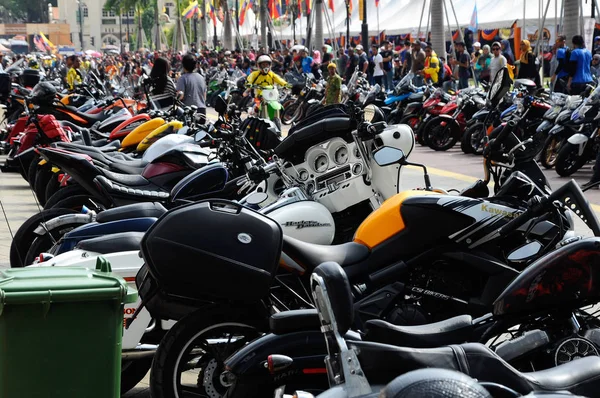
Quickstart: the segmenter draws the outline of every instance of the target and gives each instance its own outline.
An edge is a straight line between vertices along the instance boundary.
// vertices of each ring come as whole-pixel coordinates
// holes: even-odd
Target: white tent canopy
[[[537,25],[540,17],[543,13],[548,0],[542,0],[541,12],[539,1],[525,0],[452,0],[459,24],[463,28],[469,26],[476,1],[478,12],[478,29],[508,28],[517,20],[521,23],[523,16],[523,3],[526,2],[525,24],[530,25]],[[374,1],[366,1],[369,30],[369,35],[374,36],[383,31],[388,35],[404,34],[411,33],[415,34],[418,28],[424,1],[426,2],[424,15],[421,24],[421,33],[426,30],[430,0],[381,0],[378,11]],[[346,34],[346,15],[345,0],[334,0],[335,13],[326,8],[334,28],[333,36],[338,37]],[[549,27],[559,23],[562,4],[562,0],[550,0],[545,26]],[[361,22],[359,18],[358,0],[353,0],[353,11],[351,19],[350,33],[353,37],[361,33]],[[450,5],[450,0],[445,0],[449,15],[448,16],[452,30],[456,30],[456,21]],[[302,32],[300,28],[300,21],[296,19],[296,37],[305,36],[306,28],[306,17],[302,22]],[[281,38],[290,39],[293,35],[291,25],[282,29]],[[583,4],[583,14],[588,18],[591,14],[591,4]],[[332,34],[325,27],[325,37],[331,38]],[[379,27],[377,23],[377,10],[379,14]],[[249,24],[248,20],[244,25]]]

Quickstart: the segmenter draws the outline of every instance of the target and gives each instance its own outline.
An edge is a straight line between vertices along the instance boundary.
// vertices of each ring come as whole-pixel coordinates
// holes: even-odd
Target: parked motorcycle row
[[[600,378],[600,324],[597,317],[600,287],[595,284],[600,268],[600,224],[578,185],[571,181],[552,191],[537,162],[545,141],[530,133],[542,127],[541,100],[525,83],[510,93],[504,68],[486,92],[472,89],[452,97],[428,87],[415,88],[409,80],[399,84],[412,93],[387,107],[380,89],[368,86],[358,72],[348,86],[344,105],[323,106],[301,100],[319,85],[306,76],[298,96],[293,125],[284,139],[274,120],[243,115],[230,93],[213,98],[218,120],[209,123],[176,101],[165,107],[149,95],[144,102],[116,96],[86,100],[87,110],[62,103],[52,85],[42,82],[24,97],[15,85],[4,98],[22,101],[23,113],[10,123],[3,140],[9,155],[5,169],[21,172],[43,209],[20,226],[11,245],[11,267],[83,266],[93,269],[101,256],[140,293],[139,301],[125,307],[122,353],[122,393],[132,388],[150,371],[152,397],[221,397],[308,396],[338,397],[399,396],[425,382],[449,392],[477,397],[562,396],[595,396]],[[483,157],[482,179],[459,192],[436,189],[424,165],[409,162],[416,139],[441,148],[458,139],[456,128],[468,130],[476,114],[481,125],[470,140]],[[423,186],[406,191],[401,176],[408,165],[423,171]],[[574,232],[576,216],[592,230],[594,237],[582,238]],[[431,106],[441,111],[436,115],[423,110]],[[434,98],[441,99],[436,105],[425,105]],[[396,123],[412,115],[409,124]]]

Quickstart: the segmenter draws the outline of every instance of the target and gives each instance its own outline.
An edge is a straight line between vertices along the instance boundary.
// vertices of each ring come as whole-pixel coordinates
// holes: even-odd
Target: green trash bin
[[[124,303],[136,302],[138,292],[128,287],[122,278],[110,272],[110,266],[106,260],[99,258],[96,270],[74,267],[38,267],[0,270],[0,398],[116,398],[120,396],[121,350]]]

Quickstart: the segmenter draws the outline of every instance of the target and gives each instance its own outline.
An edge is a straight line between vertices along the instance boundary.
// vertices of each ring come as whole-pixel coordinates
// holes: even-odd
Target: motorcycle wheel
[[[80,226],[87,224],[87,222],[76,222],[63,225],[54,229],[49,230],[43,235],[34,235],[36,236],[30,246],[25,256],[25,264],[32,264],[39,255],[41,253],[49,252],[52,247],[67,233]]]
[[[34,186],[34,191],[38,200],[42,206],[46,203],[46,187],[51,179],[54,175],[52,168],[48,163],[43,166],[38,166],[38,170],[36,174]]]
[[[60,181],[58,177],[58,174],[54,174],[50,179],[46,187],[45,194],[45,202],[55,193],[61,188]]]
[[[31,217],[21,225],[15,234],[10,246],[10,264],[12,268],[21,267],[28,265],[24,261],[28,251],[34,240],[37,236],[34,231],[42,221],[47,221],[53,218],[63,215],[76,213],[75,211],[68,209],[52,209],[48,210],[45,210]]]
[[[207,396],[212,398],[223,397],[226,393],[228,388],[221,382],[220,375],[224,368],[224,360],[248,342],[260,335],[259,331],[245,323],[244,315],[220,308],[215,308],[211,310],[200,310],[190,314],[177,322],[169,331],[162,340],[156,353],[152,364],[150,380],[150,391],[153,398],[171,398],[182,397],[186,391],[192,396]],[[248,390],[246,397],[259,397],[256,391]],[[219,339],[226,342],[208,343],[208,339]],[[231,336],[237,336],[233,343]]]
[[[467,128],[463,134],[461,140],[461,150],[466,154],[482,154],[486,143],[487,143],[487,137],[485,125],[482,123],[477,123]]]
[[[286,108],[285,108],[282,114],[282,123],[285,125],[290,125],[295,122],[301,119],[303,115],[303,108],[299,102],[295,102]]]
[[[81,186],[76,184],[77,185],[69,185],[65,187],[61,188],[53,195],[47,199],[44,209],[57,208],[56,204],[61,201],[68,198],[75,196],[86,194],[86,191]]]
[[[121,394],[123,395],[135,387],[147,374],[151,367],[153,358],[149,357],[150,358],[143,358],[135,360],[127,360],[122,361],[121,378]]]
[[[58,202],[53,206],[56,208],[66,208],[78,211],[81,211],[84,206],[88,209],[97,212],[104,210],[94,199],[94,198],[86,194],[81,195],[77,195],[70,197],[64,199]]]
[[[40,156],[36,154],[33,158],[31,162],[27,167],[28,172],[27,173],[27,181],[28,181],[31,188],[32,189],[34,189],[35,184],[35,180],[38,168],[38,164],[40,161]]]
[[[424,145],[422,138],[417,133],[419,129],[420,121],[419,117],[415,115],[406,115],[399,120],[401,121],[397,124],[405,124],[410,126],[413,131],[418,142],[422,145]]]
[[[457,143],[457,138],[460,134],[460,128],[454,123],[448,122],[445,126],[441,124],[444,119],[437,120],[433,119],[428,124],[427,129],[429,133],[428,136],[428,146],[432,149],[438,151],[446,151],[452,148]]]
[[[557,135],[552,135],[547,137],[544,143],[540,156],[540,162],[543,167],[547,169],[550,169],[554,167],[556,163],[557,156],[561,148],[564,143],[564,139],[556,136]]]
[[[556,157],[555,166],[557,174],[563,177],[570,176],[582,167],[587,162],[588,158],[586,149],[580,157],[578,151],[579,145],[574,145],[566,141],[561,147]]]

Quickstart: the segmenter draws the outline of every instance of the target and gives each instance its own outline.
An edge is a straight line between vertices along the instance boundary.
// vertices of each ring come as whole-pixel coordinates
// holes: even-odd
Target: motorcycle
[[[290,125],[303,119],[309,113],[308,111],[318,106],[323,96],[323,87],[316,83],[312,74],[306,75],[305,76],[303,87],[298,91],[299,86],[295,85],[293,89],[297,91],[297,99],[293,102],[288,101],[282,114],[282,123],[285,125]]]
[[[280,114],[283,108],[279,100],[279,93],[276,87],[272,86],[257,86],[253,85],[248,88],[262,91],[259,97],[255,98],[255,106],[248,109],[248,113],[250,116],[257,115],[262,118],[272,120],[281,132],[281,126],[282,126]]]
[[[571,115],[569,124],[576,134],[571,135],[560,149],[556,157],[555,167],[557,174],[564,177],[572,174],[578,170],[590,160],[595,159],[598,148],[597,135],[598,123],[597,121],[600,108],[600,85],[582,103]]]

